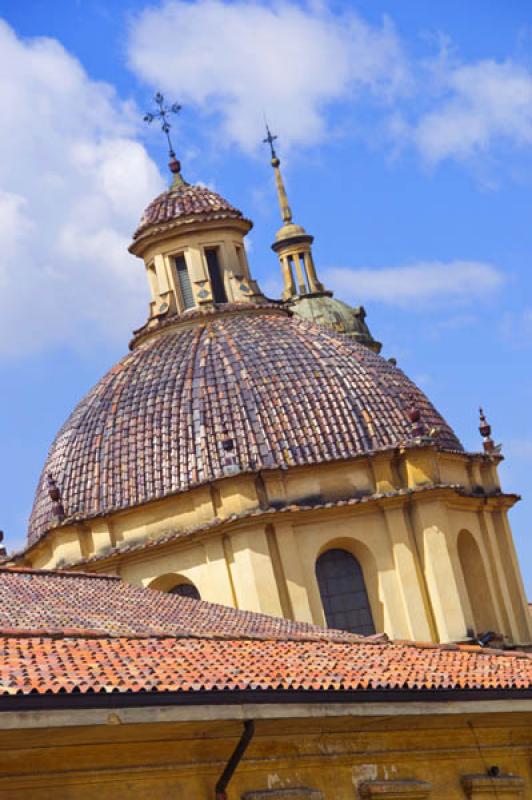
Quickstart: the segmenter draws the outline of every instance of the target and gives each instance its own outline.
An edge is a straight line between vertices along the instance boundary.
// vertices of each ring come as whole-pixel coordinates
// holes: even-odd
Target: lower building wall
[[[227,800],[354,800],[368,797],[452,800],[469,797],[502,800],[532,797],[532,713],[434,716],[428,712],[421,716],[399,717],[395,715],[256,720],[254,737],[229,786]],[[117,800],[166,800],[214,798],[215,786],[241,734],[241,721],[187,722],[124,724],[119,711],[108,713],[107,724],[0,731],[0,799],[5,800]]]

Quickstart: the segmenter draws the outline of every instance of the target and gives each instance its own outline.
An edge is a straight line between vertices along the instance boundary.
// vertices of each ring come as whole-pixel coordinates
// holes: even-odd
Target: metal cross
[[[175,152],[174,152],[170,136],[171,123],[168,120],[168,116],[171,112],[176,114],[181,110],[182,106],[177,103],[174,103],[170,106],[165,105],[164,100],[164,96],[159,92],[155,95],[154,99],[159,108],[153,112],[145,112],[144,121],[150,124],[155,120],[161,120],[161,128],[167,138],[169,149],[169,154],[171,158],[175,158]]]
[[[267,121],[265,120],[267,135],[263,142],[269,144],[271,151],[272,159],[276,159],[277,155],[274,146],[274,142],[279,137],[276,135],[272,135],[268,125]]]

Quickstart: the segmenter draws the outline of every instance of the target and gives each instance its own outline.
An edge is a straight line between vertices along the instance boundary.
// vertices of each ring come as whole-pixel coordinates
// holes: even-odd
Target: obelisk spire
[[[270,130],[267,121],[266,126],[267,135],[263,142],[269,144],[271,151],[271,163],[274,170],[279,203],[282,219],[285,224],[290,224],[292,221],[292,213],[289,205],[286,191],[280,168],[280,160],[277,155],[274,145],[277,135],[273,135]]]
[[[279,205],[283,224],[276,235],[276,239],[272,247],[279,257],[284,283],[283,299],[290,300],[303,296],[321,294],[326,291],[317,278],[311,247],[314,238],[301,226],[293,222],[292,214],[280,169],[280,160],[277,155],[274,144],[278,136],[272,134],[266,121],[266,138],[262,141],[270,146],[271,154],[271,164],[274,170]]]

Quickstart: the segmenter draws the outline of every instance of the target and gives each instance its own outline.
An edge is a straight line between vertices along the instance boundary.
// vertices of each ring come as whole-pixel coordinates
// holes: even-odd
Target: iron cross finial
[[[169,106],[164,104],[164,96],[159,92],[155,95],[154,100],[158,107],[158,109],[152,112],[145,112],[144,121],[150,124],[155,120],[161,120],[161,128],[167,138],[169,149],[169,154],[171,159],[175,159],[175,152],[174,152],[170,136],[171,125],[168,119],[168,115],[171,113],[177,114],[181,110],[182,106],[178,103],[174,103]]]
[[[269,126],[266,120],[265,121],[267,135],[265,139],[263,139],[263,143],[269,144],[271,151],[272,160],[277,160],[277,155],[275,150],[274,145],[275,140],[277,140],[278,136],[271,133]]]

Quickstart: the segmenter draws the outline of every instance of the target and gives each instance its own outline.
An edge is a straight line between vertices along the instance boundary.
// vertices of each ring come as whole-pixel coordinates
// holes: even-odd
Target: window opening
[[[178,282],[182,301],[185,309],[191,308],[195,306],[193,291],[185,259],[183,255],[180,255],[175,258],[175,263]]]
[[[207,249],[205,253],[210,280],[213,298],[216,303],[227,303],[227,298],[223,278],[219,262],[217,249]]]
[[[316,574],[325,615],[328,627],[340,629],[363,635],[370,635],[376,633],[362,570],[358,561],[350,552],[340,549],[331,549],[322,554],[316,562]]]
[[[182,597],[187,597],[199,600],[201,599],[199,592],[195,585],[190,583],[182,583],[178,584],[168,591],[169,593],[178,595]]]

